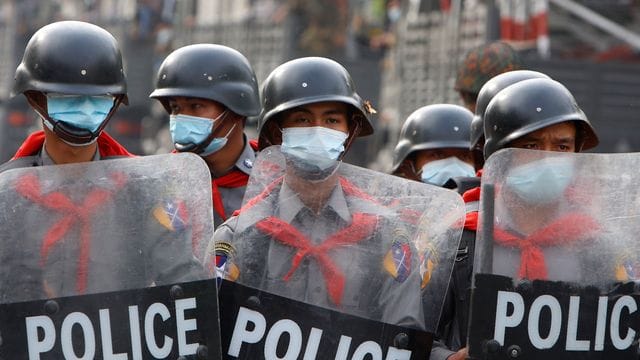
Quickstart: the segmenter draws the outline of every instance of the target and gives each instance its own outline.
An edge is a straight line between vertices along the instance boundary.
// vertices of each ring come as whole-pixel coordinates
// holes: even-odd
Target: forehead
[[[213,100],[201,98],[191,97],[174,96],[176,97],[168,97],[169,104],[170,103],[178,103],[176,104],[191,102],[197,102],[205,104],[218,105],[219,105],[219,103]]]
[[[530,133],[522,136],[520,139],[532,139],[555,138],[560,138],[575,137],[577,130],[576,125],[573,121],[564,122],[548,126]]]
[[[291,112],[298,112],[298,111],[314,113],[337,112],[346,114],[348,108],[347,104],[341,102],[331,101],[326,101],[324,102],[318,102],[307,104],[301,105],[292,109]]]

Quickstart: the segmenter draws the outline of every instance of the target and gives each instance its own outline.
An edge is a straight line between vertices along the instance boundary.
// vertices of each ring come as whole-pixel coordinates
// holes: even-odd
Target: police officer
[[[467,206],[467,218],[453,272],[448,295],[443,310],[441,323],[444,324],[441,336],[445,342],[453,348],[460,348],[460,344],[464,344],[468,317],[467,311],[469,307],[468,300],[468,294],[471,284],[473,257],[477,224],[478,205],[480,192],[480,177],[469,179],[465,182],[468,186],[464,187],[462,193]],[[546,74],[528,70],[515,70],[500,74],[492,78],[483,85],[478,96],[475,114],[471,123],[470,136],[470,149],[474,154],[474,158],[482,157],[484,142],[484,113],[489,103],[495,95],[508,86],[520,81],[535,78],[548,78]],[[437,342],[433,349],[444,348],[443,344]],[[477,168],[482,165],[483,161],[475,164]],[[445,354],[449,353],[445,349]]]
[[[211,171],[213,203],[215,212],[215,226],[219,225],[240,207],[249,175],[254,162],[257,145],[254,141],[250,141],[243,131],[247,117],[259,115],[260,103],[257,81],[253,70],[248,60],[239,52],[226,46],[211,44],[196,44],[180,48],[171,53],[162,63],[157,74],[156,88],[149,97],[159,100],[170,115],[170,131],[176,151],[197,153],[205,160]]]
[[[564,152],[578,152],[595,147],[598,143],[598,138],[593,128],[569,91],[559,82],[543,77],[519,81],[507,87],[497,93],[489,103],[484,114],[484,133],[486,137],[484,155],[486,159],[501,148],[517,148]],[[550,177],[547,186],[536,186],[523,189],[523,195],[526,191],[535,198],[544,194],[558,198],[566,188],[566,182],[559,180],[553,187],[554,179]],[[459,346],[452,339],[448,344],[452,350],[465,346],[465,332],[468,316],[465,309],[468,309],[468,294],[457,294],[466,300],[455,306],[456,310],[464,311],[458,324],[460,337]],[[539,228],[544,226],[546,219],[543,217],[553,213],[548,210],[539,212],[541,218],[535,219],[529,215],[526,220],[531,228]],[[466,347],[454,354],[439,348],[439,358],[460,359],[466,357]],[[527,167],[517,171],[532,171],[521,176],[534,178],[543,172],[541,167]],[[465,283],[470,286],[471,267],[469,267],[466,281],[462,273],[459,279],[460,285],[454,286],[460,290],[465,288],[461,285]],[[559,168],[557,173],[563,173],[569,169]],[[457,281],[455,271],[453,281]]]
[[[263,87],[263,109],[258,121],[260,149],[279,143],[287,164],[284,177],[277,178],[260,195],[246,202],[239,217],[233,217],[217,229],[214,237],[218,251],[234,247],[238,254],[233,262],[242,283],[251,286],[255,284],[265,286],[263,290],[314,304],[392,323],[421,328],[423,323],[420,293],[420,277],[417,271],[403,273],[400,279],[385,271],[382,262],[393,234],[372,233],[373,218],[383,222],[376,227],[382,230],[390,211],[367,197],[362,189],[357,189],[347,180],[336,174],[339,163],[355,137],[371,134],[373,130],[367,116],[370,111],[356,91],[350,75],[340,64],[327,58],[310,57],[292,60],[277,67],[266,80]],[[312,246],[301,241],[285,246],[283,234],[303,233],[315,245],[330,246],[327,239],[341,232],[351,235],[353,244],[349,247],[339,247],[330,260],[317,261],[315,256],[300,264],[299,256],[294,256],[297,246]],[[362,280],[359,275],[370,271],[374,274]],[[255,219],[248,224],[239,224],[239,219]],[[372,251],[357,251],[361,246],[370,246]],[[336,280],[346,275],[350,277],[345,283]],[[358,234],[350,231],[355,227],[365,230]],[[319,250],[315,248],[304,250],[308,254]],[[278,214],[274,217],[265,217],[272,213]]]
[[[478,95],[482,87],[488,80],[501,73],[514,70],[519,70],[522,66],[522,62],[516,51],[510,46],[504,42],[496,41],[476,47],[468,51],[462,64],[460,65],[456,79],[454,89],[458,92],[466,107],[471,111],[475,110]]]
[[[42,177],[27,172],[13,183],[13,199],[7,201],[15,206],[2,220],[16,225],[4,238],[6,247],[14,251],[1,252],[3,269],[14,269],[1,272],[3,290],[16,289],[10,292],[0,291],[4,301],[28,300],[45,296],[64,296],[127,287],[142,287],[200,277],[199,264],[193,259],[190,242],[161,221],[168,216],[166,207],[151,209],[159,199],[148,198],[127,186],[126,176],[120,173],[106,173],[102,183],[93,188],[44,193],[43,178],[48,174],[42,169]],[[127,100],[125,78],[120,50],[113,36],[99,26],[77,21],[63,21],[44,26],[33,35],[25,50],[24,56],[16,71],[13,93],[25,95],[29,103],[42,119],[43,130],[30,135],[11,161],[2,166],[1,171],[34,166],[70,164],[132,155],[102,130],[119,105]],[[136,251],[124,252],[131,257],[130,268],[116,270],[102,258],[104,248],[129,249],[139,243],[128,234],[116,233],[116,229],[127,229],[128,225],[142,227],[140,242],[157,245],[145,253],[154,261],[141,263]],[[140,207],[132,217],[132,211],[121,211],[122,204],[133,204]],[[69,262],[67,251],[71,251],[78,258]]]
[[[454,88],[459,94],[463,102],[464,106],[472,112],[476,111],[476,105],[480,91],[484,84],[497,75],[522,68],[522,62],[517,52],[510,46],[504,42],[497,41],[479,46],[469,50],[463,62],[459,67]],[[484,162],[481,148],[473,151],[476,170],[481,169]],[[482,127],[472,126],[472,137],[478,136],[478,128],[482,132]]]
[[[454,178],[475,176],[474,161],[470,148],[469,132],[473,114],[468,110],[458,105],[442,104],[423,106],[413,112],[404,123],[400,133],[400,139],[394,150],[394,158],[392,171],[397,175],[413,180],[417,180],[434,185],[452,188],[457,186]]]
[[[470,137],[470,142],[471,150],[483,156],[483,148],[485,143],[484,130],[484,124],[483,117],[489,103],[496,94],[508,86],[520,81],[536,78],[549,78],[547,75],[536,71],[526,70],[515,70],[500,74],[492,78],[483,85],[478,95],[474,118],[471,124]]]
[[[45,26],[34,34],[26,47],[23,58],[16,71],[12,94],[23,94],[31,106],[42,119],[43,129],[30,135],[21,146],[11,161],[0,167],[0,171],[22,167],[71,163],[96,160],[109,157],[132,156],[129,152],[103,130],[120,104],[127,103],[125,74],[123,70],[120,50],[114,37],[105,30],[95,25],[76,21],[62,21]]]

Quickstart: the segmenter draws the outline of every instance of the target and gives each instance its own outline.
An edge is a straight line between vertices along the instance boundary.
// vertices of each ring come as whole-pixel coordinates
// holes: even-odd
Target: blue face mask
[[[513,168],[507,175],[505,182],[506,186],[520,198],[530,204],[537,205],[544,205],[560,199],[565,190],[572,180],[574,171],[574,165],[572,160],[568,158],[549,158],[535,161]]]
[[[170,115],[170,131],[173,142],[184,145],[191,144],[199,144],[205,141],[211,133],[215,122],[226,113],[224,112],[214,119],[193,116],[181,114],[175,115]],[[235,129],[235,124],[224,137],[218,138],[214,138],[199,155],[204,156],[210,155],[223,148],[227,143],[229,134]]]
[[[86,130],[93,133],[100,127],[107,117],[114,105],[114,98],[111,96],[89,96],[61,95],[49,94],[47,97],[47,108],[49,117],[55,121],[59,121],[80,129]]]
[[[422,182],[439,186],[444,186],[446,182],[455,177],[471,177],[475,176],[475,170],[473,166],[465,162],[454,156],[430,162],[426,164],[422,167],[421,176]]]
[[[320,170],[325,170],[335,165],[336,161],[345,149],[344,144],[349,136],[344,132],[323,127],[291,127],[282,130],[282,140],[281,151],[286,154],[292,155],[301,160],[307,163],[312,164]]]

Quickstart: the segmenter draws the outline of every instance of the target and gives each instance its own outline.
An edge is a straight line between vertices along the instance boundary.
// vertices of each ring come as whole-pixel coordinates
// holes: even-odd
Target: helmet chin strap
[[[351,146],[357,135],[360,131],[360,122],[355,120],[354,119],[355,126],[351,132],[350,130],[349,136],[344,145],[345,149],[340,156],[339,155],[338,161],[342,161],[342,160]]]

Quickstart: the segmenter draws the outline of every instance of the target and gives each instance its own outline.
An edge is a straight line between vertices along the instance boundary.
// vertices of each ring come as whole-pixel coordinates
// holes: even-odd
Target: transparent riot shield
[[[240,214],[217,229],[214,237],[218,268],[228,280],[220,288],[221,320],[223,355],[241,359],[427,359],[431,345],[431,334],[435,332],[463,226],[464,205],[459,195],[451,191],[341,163],[305,159],[283,154],[277,146],[263,150],[254,166]],[[222,267],[220,257],[227,258]]]
[[[475,359],[637,359],[639,323],[637,287],[640,243],[637,237],[640,226],[640,175],[636,169],[640,166],[640,154],[573,154],[513,149],[507,149],[492,155],[485,165],[482,181],[480,224],[476,245],[469,339],[469,353]]]
[[[163,155],[11,170],[0,174],[0,203],[4,204],[0,217],[0,232],[3,245],[0,250],[0,359],[158,359],[195,358],[220,359],[216,285],[214,280],[208,281],[201,260],[204,245],[213,237],[210,177],[207,167],[199,157],[191,154]]]

